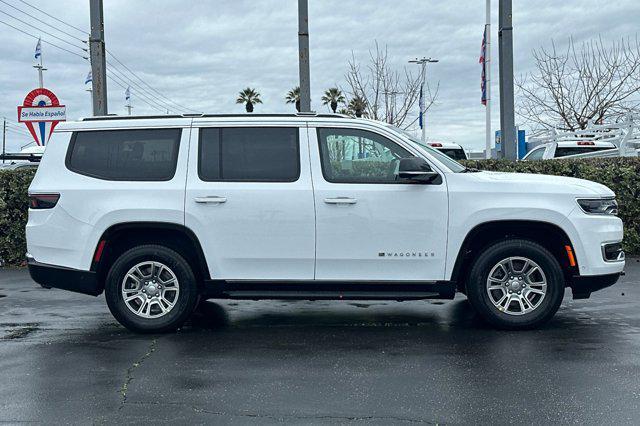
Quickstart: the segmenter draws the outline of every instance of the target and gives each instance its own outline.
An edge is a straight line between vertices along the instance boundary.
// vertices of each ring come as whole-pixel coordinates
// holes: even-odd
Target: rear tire
[[[564,277],[558,261],[548,250],[536,243],[526,240],[512,239],[488,246],[475,261],[471,269],[466,286],[467,296],[471,304],[481,317],[493,326],[504,329],[529,329],[537,327],[548,321],[558,311],[564,296]]]
[[[120,255],[110,268],[105,282],[105,296],[109,309],[118,322],[132,331],[142,333],[159,333],[172,331],[178,328],[190,317],[198,303],[199,297],[197,283],[193,272],[188,262],[177,252],[161,245],[143,245],[132,248]]]

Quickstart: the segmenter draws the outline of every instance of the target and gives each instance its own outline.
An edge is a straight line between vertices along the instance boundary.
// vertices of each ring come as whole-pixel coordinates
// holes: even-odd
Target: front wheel
[[[179,327],[187,320],[194,310],[198,301],[197,283],[189,263],[175,251],[161,245],[142,245],[131,249],[122,254],[114,263],[108,273],[105,285],[105,295],[108,306],[112,314],[122,325],[135,332],[148,333],[172,331]]]
[[[537,327],[547,321],[557,312],[564,295],[564,277],[559,263],[547,249],[531,241],[514,239],[492,244],[477,258],[472,267],[467,284],[467,295],[470,302],[483,319],[495,326],[508,329],[525,329]]]

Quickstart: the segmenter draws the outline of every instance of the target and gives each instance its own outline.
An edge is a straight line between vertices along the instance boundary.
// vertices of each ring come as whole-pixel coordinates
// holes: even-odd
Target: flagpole
[[[492,137],[491,114],[491,0],[486,0],[486,16],[485,35],[486,39],[485,44],[485,63],[484,61],[486,83],[485,81],[486,99],[486,136],[485,158],[490,160],[491,156]]]
[[[421,64],[421,74],[422,78],[421,83],[421,98],[422,102],[419,102],[419,106],[421,119],[422,123],[422,132],[421,139],[423,143],[426,143],[426,121],[425,123],[426,108],[424,108],[424,90],[426,79],[426,67],[427,63],[436,63],[440,60],[429,58],[424,57],[420,59],[408,60],[409,63],[417,64]]]
[[[43,67],[42,51],[41,44],[41,39],[39,39],[38,42],[36,49],[37,57],[38,60],[39,58],[39,64],[33,66],[38,70],[39,80],[39,87],[42,88],[44,87],[43,78],[43,71],[47,70]]]

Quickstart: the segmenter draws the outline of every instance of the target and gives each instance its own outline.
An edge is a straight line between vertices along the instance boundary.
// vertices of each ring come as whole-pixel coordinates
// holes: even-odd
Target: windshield
[[[412,134],[395,126],[389,125],[389,127],[396,131],[405,137],[411,142],[417,145],[421,148],[425,150],[434,157],[441,163],[450,170],[456,173],[464,172],[467,168],[443,153],[429,146],[425,145],[419,140],[415,138]]]

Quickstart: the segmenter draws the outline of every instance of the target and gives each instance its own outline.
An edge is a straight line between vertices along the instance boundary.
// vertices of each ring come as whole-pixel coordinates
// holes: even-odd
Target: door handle
[[[207,196],[203,197],[195,197],[194,200],[197,203],[208,203],[219,204],[224,203],[228,200],[227,199],[226,197],[214,196]]]
[[[356,204],[357,202],[358,201],[354,198],[346,197],[338,197],[334,198],[326,198],[325,197],[324,202],[328,204]]]

